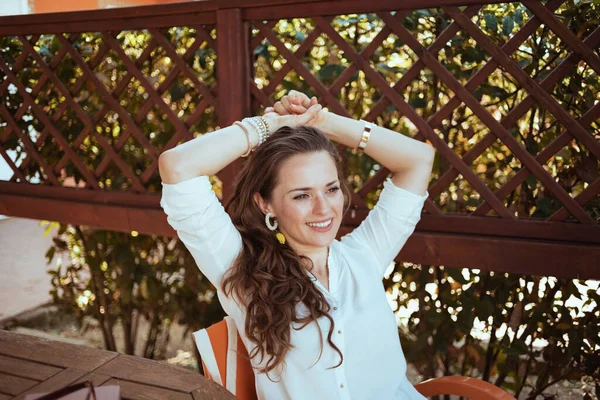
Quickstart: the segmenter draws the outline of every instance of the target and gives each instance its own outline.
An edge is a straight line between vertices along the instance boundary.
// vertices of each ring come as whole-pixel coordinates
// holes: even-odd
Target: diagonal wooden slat
[[[43,170],[51,184],[57,186],[61,186],[57,179],[52,170],[52,169],[40,155],[35,146],[27,134],[23,133],[16,122],[12,117],[4,105],[0,103],[0,114],[2,114],[6,121],[8,125],[12,127],[13,131],[17,133],[18,137],[20,138],[28,152],[33,158],[40,166]],[[2,61],[0,59],[0,65],[2,65]]]
[[[286,63],[277,71],[271,79],[269,83],[263,90],[266,95],[269,96],[274,92],[276,88],[281,82],[289,72],[293,70],[292,65],[288,63]],[[309,33],[302,43],[294,53],[294,57],[300,59],[306,55],[306,54],[311,48],[315,41],[321,33],[321,29],[317,26],[314,30]],[[332,18],[327,18],[328,22]]]
[[[112,50],[116,52],[120,59],[127,68],[142,85],[150,97],[154,100],[156,105],[164,112],[171,123],[176,127],[177,131],[183,133],[188,131],[187,127],[184,124],[174,112],[163,100],[160,96],[154,89],[150,83],[142,73],[135,65],[133,61],[127,56],[121,46],[111,34],[107,32],[103,32],[103,37]],[[156,150],[153,145],[152,147],[156,153]]]
[[[18,37],[23,43],[26,49],[35,60],[52,82],[57,89],[65,96],[66,101],[84,123],[85,127],[80,136],[88,136],[89,134],[97,140],[100,145],[111,159],[128,179],[131,183],[135,191],[142,192],[146,191],[144,187],[128,165],[116,153],[108,141],[94,129],[95,124],[90,118],[88,114],[74,101],[69,91],[64,85],[49,68],[34,49],[26,40],[22,35]]]
[[[518,49],[521,44],[538,28],[541,22],[534,17],[527,22],[502,48],[507,54],[511,54]],[[471,77],[465,86],[469,91],[473,91],[486,80],[489,75],[495,71],[499,64],[492,58],[486,62],[484,66]],[[436,127],[440,125],[442,121],[449,117],[455,108],[461,104],[461,100],[455,95],[435,113],[429,118],[428,122],[432,127]],[[464,162],[469,165],[488,147],[496,140],[495,136],[490,132],[483,138],[470,150],[463,157]],[[528,103],[529,97],[523,101],[500,122],[507,128],[511,126],[530,108],[534,101],[533,98],[529,98],[532,102]],[[429,189],[433,196],[436,196],[460,173],[451,166]],[[552,0],[546,5],[551,9],[555,9],[559,7],[563,0]],[[560,69],[564,68],[564,66],[553,71],[551,75],[557,76],[557,80],[560,78],[555,74]],[[547,82],[548,85],[553,85],[549,75]],[[485,202],[486,212],[490,209]]]
[[[272,106],[273,103],[269,97],[266,93],[266,90],[262,90],[258,88],[257,84],[254,82],[250,82],[250,87],[251,93],[261,106],[265,107]],[[252,109],[256,109],[260,106],[256,105]]]
[[[215,27],[214,25],[191,25],[190,27],[196,30],[197,37],[208,44],[209,47],[215,49],[217,44],[215,40],[212,37],[210,33]]]
[[[460,158],[429,126],[422,117],[418,115],[414,109],[408,105],[402,96],[401,96],[392,89],[381,75],[372,69],[367,60],[362,59],[358,53],[327,23],[324,24],[322,19],[315,17],[315,21],[322,26],[322,28],[328,35],[345,53],[350,58],[364,71],[367,78],[374,82],[383,93],[384,95],[389,96],[393,104],[410,119],[417,128],[421,130],[425,137],[433,143],[438,151],[458,168],[463,175],[485,200],[489,202],[502,218],[512,219],[516,218],[504,205],[479,177],[467,166],[460,162]]]
[[[172,68],[167,75],[164,81],[160,84],[156,90],[161,95],[170,87],[179,74],[178,68]],[[203,43],[199,40],[195,40],[192,44],[186,51],[182,57],[185,62],[188,62],[195,52]],[[211,92],[209,98],[213,98],[213,97]],[[157,40],[154,36],[152,40],[157,41]]]
[[[304,66],[302,62],[297,59],[294,55],[277,37],[272,30],[266,28],[262,22],[255,23],[255,25],[269,42],[276,47],[279,52],[294,68],[297,73],[310,84],[321,97],[321,104],[324,106],[328,106],[333,109],[333,111],[340,115],[349,116],[348,112],[316,77]]]
[[[269,85],[261,90],[257,86],[253,79],[250,79],[249,83],[250,85],[250,92],[253,97],[252,110],[257,110],[261,106],[266,107],[272,105],[271,101],[266,93],[266,90]],[[263,37],[258,34],[251,38],[250,45],[251,54],[253,54],[256,48],[262,43]],[[272,29],[277,24],[278,20],[270,20],[265,23],[265,27],[268,29]],[[253,55],[252,61],[255,61],[255,57]],[[282,67],[283,68],[287,66],[285,63]],[[251,69],[253,75],[254,73],[254,69]],[[275,79],[276,73],[272,79]],[[283,78],[277,80],[281,81]],[[298,54],[297,52],[294,54]],[[258,100],[258,104],[256,103]]]
[[[511,53],[519,47],[541,23],[538,19],[532,18],[502,47],[506,52]],[[427,123],[433,128],[439,126],[461,103],[460,99],[456,95],[428,119]],[[432,55],[436,55],[459,30],[460,26],[454,21],[444,29],[436,39],[427,49]],[[490,59],[466,84],[466,88],[470,91],[477,87],[495,70],[498,65],[494,59]],[[434,198],[457,177],[460,172],[451,166],[429,189],[430,196]],[[406,88],[412,80],[416,78],[420,70],[426,65],[419,58],[393,87],[398,93]],[[495,136],[489,133],[468,152],[462,159],[469,166],[477,156],[493,143]],[[372,108],[366,118],[371,119],[380,114],[389,103],[388,97],[382,97]],[[471,17],[479,11],[480,6],[471,6],[464,10],[464,14]],[[432,201],[427,201],[424,206],[427,211],[436,213],[439,209]],[[559,7],[563,0],[551,0],[546,6],[553,10]],[[414,137],[420,140],[423,136],[422,132],[417,132]],[[487,213],[491,208],[487,202],[483,202]],[[472,150],[475,155],[472,159],[468,158]]]
[[[540,163],[544,163],[558,151],[569,143],[572,139],[572,138],[568,130],[563,129],[563,132],[540,152],[535,158]],[[525,169],[521,169],[516,173],[514,177],[503,185],[497,192],[500,196],[504,197],[514,190],[529,176],[529,172]],[[600,117],[600,103],[598,103],[579,120],[582,124],[587,125],[591,124]],[[484,205],[480,205],[473,213],[473,215],[484,215],[488,210]],[[585,204],[577,196],[574,200],[581,204]]]
[[[49,68],[54,71],[68,50],[66,47],[62,46],[49,64]],[[99,64],[107,50],[106,46],[101,45],[96,55],[90,63],[93,69]],[[57,122],[68,108],[67,103],[62,103],[51,118],[53,122]],[[70,159],[65,155],[64,155],[54,167],[55,174],[59,174],[62,169],[66,166]],[[85,75],[80,76],[71,90],[71,94],[74,96],[78,93],[86,79]],[[81,134],[73,141],[72,148],[77,148],[82,143],[86,136]],[[40,135],[40,142],[43,143],[49,133],[48,129],[44,128]],[[37,93],[41,90],[42,86],[36,85],[32,92],[32,97],[37,97]],[[79,35],[72,34],[68,40],[73,44]],[[26,166],[29,160],[29,156],[23,160],[23,167]],[[45,81],[47,79],[45,74],[43,76]],[[98,179],[99,175],[95,174]]]
[[[154,31],[153,38],[162,43],[162,47],[175,59],[179,68],[173,68],[169,73],[166,79],[161,83],[156,91],[160,97],[168,89],[180,72],[186,71],[186,76],[190,75],[194,77],[192,80],[198,93],[203,95],[201,102],[197,104],[195,111],[182,124],[187,128],[184,130],[177,130],[165,146],[165,151],[175,146],[183,136],[189,140],[194,138],[188,128],[198,120],[210,104],[214,104],[216,100],[207,86],[195,77],[195,73],[186,63],[194,56],[195,52],[203,43],[200,38],[204,39],[204,42],[213,43],[212,39],[209,41],[204,38],[211,37],[200,27],[198,27],[196,39],[183,55],[179,56],[159,31]],[[151,178],[158,168],[158,160],[153,160],[149,167],[141,174],[142,182],[146,183]],[[154,105],[148,101],[135,118],[136,122],[140,123]]]
[[[377,49],[377,48],[381,46],[383,42],[392,32],[388,26],[384,26],[373,40],[360,52],[360,56],[365,59],[370,59]],[[353,61],[349,67],[345,69],[331,86],[330,91],[335,94],[339,93],[344,86],[359,69],[359,68]],[[409,11],[407,10],[403,10],[396,13],[393,17],[397,20],[402,20],[408,15]]]
[[[177,54],[171,43],[164,37],[162,33],[155,29],[150,29],[149,31],[153,36],[154,38],[167,53],[181,73],[193,82],[198,93],[212,100],[212,96],[209,90],[204,83],[200,82],[200,81],[191,67],[184,62],[185,60]]]
[[[74,60],[80,67],[82,71],[95,86],[106,103],[107,103],[111,106],[113,111],[117,112],[119,115],[132,131],[135,138],[141,145],[148,150],[149,155],[153,158],[157,158],[158,154],[157,150],[151,144],[147,139],[142,131],[137,127],[129,114],[110,93],[102,82],[98,79],[82,57],[66,40],[62,35],[58,35],[57,37],[62,44],[69,47],[69,52]]]
[[[119,82],[111,94],[114,98],[118,98],[127,87],[129,83],[134,76],[131,72],[127,71],[127,74]],[[141,67],[146,60],[150,57],[157,45],[155,40],[151,39],[146,47],[140,56],[136,61],[136,66]],[[119,136],[118,140],[113,146],[118,153],[123,147],[129,138],[131,137],[132,131],[131,129],[125,129]],[[105,157],[98,166],[95,171],[96,176],[101,176],[109,165],[110,163],[110,159]],[[99,122],[110,109],[109,105],[105,105],[102,109],[98,111],[94,118],[95,125]],[[134,119],[137,125],[142,121],[140,120]],[[106,51],[111,49],[106,45]],[[147,102],[147,104],[151,104],[151,102]]]
[[[22,69],[23,65],[27,58],[27,54],[21,53],[17,58],[12,66],[12,69],[17,71]],[[10,82],[6,77],[0,85],[0,95],[4,93],[8,89]],[[4,142],[8,137],[12,131],[12,128],[7,127],[3,134],[0,138],[0,142]],[[38,40],[40,35],[33,35],[32,39]],[[18,121],[21,117],[16,117]],[[36,93],[34,97],[38,94]]]
[[[271,96],[278,86],[289,72],[293,70],[292,65],[286,62],[271,78],[268,85],[261,90],[254,81],[250,80],[250,90],[255,99],[264,107],[272,106],[273,104],[269,97]],[[317,26],[313,31],[312,30],[293,54],[299,59],[306,55],[321,32]],[[263,38],[262,36],[256,35],[251,44],[251,49],[256,48]],[[271,21],[265,24],[268,29],[272,29],[276,21]],[[258,105],[255,104],[253,109],[257,109]]]
[[[593,49],[587,46],[562,23],[558,20],[554,14],[539,1],[523,0],[522,3],[529,9],[566,44],[570,47],[573,52],[579,54],[580,58],[586,62],[599,76],[600,74],[600,57],[594,53]]]
[[[413,37],[411,33],[388,14],[382,12],[381,17],[387,25],[392,27],[395,34],[406,43],[443,82],[471,109],[474,113],[520,160],[556,197],[581,223],[595,224],[594,219],[573,199],[535,159],[512,135],[503,125],[498,122],[472,94],[434,57]]]
[[[95,188],[99,187],[97,180],[95,178],[87,168],[78,158],[66,140],[58,130],[54,126],[52,122],[41,108],[34,101],[21,83],[10,70],[4,61],[0,58],[0,68],[5,72],[8,77],[21,93],[23,97],[28,99],[30,106],[32,110],[46,127],[50,129],[50,132],[55,140],[61,147],[64,152],[69,155],[72,162],[82,174],[88,183]],[[47,171],[46,173],[50,175]]]
[[[16,165],[13,161],[11,157],[7,154],[5,149],[0,144],[0,153],[5,160],[5,161],[9,166],[14,173],[13,177],[14,176],[15,176],[22,182],[27,182],[27,180],[25,176],[21,170]]]
[[[539,84],[546,90],[550,90],[558,80],[567,75],[572,69],[576,67],[579,57],[576,53],[572,53]],[[538,154],[536,158],[540,163],[544,163],[561,148],[567,145],[572,138],[572,136],[568,130],[563,129],[563,132],[551,143]],[[535,100],[532,95],[528,95],[525,99],[505,116],[502,121],[502,125],[509,126],[513,124],[534,104]],[[528,174],[526,170],[522,170],[501,188],[497,191],[501,197],[504,197],[513,190],[527,178]],[[586,127],[590,125],[600,117],[600,103],[598,103],[584,115],[579,120],[582,125]],[[585,41],[596,45],[600,44],[600,26]],[[483,150],[475,149],[479,143],[466,153],[464,158],[473,161]],[[485,215],[489,209],[485,203],[476,209],[473,214],[478,215]],[[487,139],[487,135],[482,141]]]
[[[549,91],[557,82],[569,73],[572,69],[576,67],[579,58],[577,54],[571,54],[539,84],[545,89]],[[535,98],[530,94],[524,99],[502,119],[501,124],[508,128],[515,124],[536,102]],[[464,162],[469,165],[488,147],[495,141],[495,137],[492,133],[488,133],[466,153],[463,157]],[[450,167],[440,178],[440,179],[429,188],[430,192],[436,195],[445,187],[458,175],[458,171]],[[466,85],[467,89],[472,90],[481,83],[480,73],[486,76],[491,72],[487,65],[496,64],[495,60],[490,60],[479,72],[472,77]],[[600,28],[597,28],[585,41],[591,45],[596,45],[600,44]],[[503,50],[508,53],[513,49],[518,48],[518,43],[511,43],[525,28],[515,35],[512,39],[503,46]],[[484,215],[491,209],[487,203],[483,203],[474,211],[473,215]],[[507,192],[499,192],[500,197],[503,198],[512,190],[516,188],[523,180],[519,180],[514,182],[514,186],[510,181],[508,186],[513,188]],[[444,113],[445,104],[430,120],[436,123],[441,123],[442,118],[436,118],[437,115]],[[571,136],[570,133],[565,135],[565,146]],[[455,100],[460,103],[455,96],[447,105],[449,105]],[[523,181],[527,176],[529,174],[524,174]],[[534,18],[527,23],[532,23]]]
[[[416,78],[424,66],[423,61],[419,60],[413,63],[409,69],[393,87],[396,92],[401,93],[409,85],[412,80]],[[392,32],[390,28],[386,25],[373,40],[360,54],[364,58],[369,59],[377,48]],[[437,54],[441,48],[437,43],[445,43],[458,32],[458,25],[452,22],[438,37],[435,41],[428,49],[433,53]],[[389,172],[384,167],[366,182],[358,193],[363,197],[383,180]],[[346,80],[355,73],[357,69],[353,62],[338,78],[330,90],[334,92],[340,91]],[[385,96],[382,96],[370,110],[365,118],[368,120],[374,120],[391,101]],[[442,211],[431,199],[438,195],[429,190],[430,196],[425,202],[424,207],[429,213],[436,215],[441,215]],[[475,15],[481,6],[470,6],[464,11],[469,15]],[[400,20],[404,18],[408,13],[407,9],[394,14],[395,19]],[[421,139],[422,135],[418,132],[414,139]]]
[[[263,37],[259,35],[255,35],[251,40],[250,45],[250,49],[254,50],[255,49],[257,48],[262,41]],[[277,20],[270,20],[268,21],[263,21],[264,24],[267,29],[273,29],[279,21]]]
[[[93,72],[94,64],[87,65],[81,56],[69,43],[65,43],[63,35],[59,35],[59,39],[68,50],[75,61],[82,69],[84,73],[79,82],[83,83],[83,78],[86,77],[91,81],[100,93],[102,97],[126,122],[138,141],[148,145],[147,149],[153,159],[157,159],[157,153],[155,147],[151,146],[143,134],[136,125],[130,123],[131,119],[127,113],[108,91],[104,85],[98,79]],[[99,177],[108,165],[109,159],[105,157],[96,170]],[[103,118],[106,112],[108,112],[108,106],[106,106],[98,112],[94,118],[95,123]],[[98,54],[93,61],[97,61],[96,66],[101,60],[104,54]],[[124,89],[128,83],[128,79],[122,87]],[[107,45],[105,49],[107,51],[110,49]]]
[[[520,68],[516,62],[502,51],[500,47],[496,44],[485,34],[468,18],[455,7],[444,6],[443,9],[457,21],[463,28],[468,33],[476,40],[483,49],[495,58],[504,69],[523,87],[537,99],[544,107],[550,111],[559,122],[565,126],[569,126],[571,131],[590,151],[596,158],[600,159],[600,142],[596,141],[574,118],[535,81],[531,78]]]
[[[581,204],[585,204],[600,196],[600,178],[598,178],[579,194],[575,199]],[[561,222],[567,219],[569,215],[565,207],[562,207],[547,219],[547,221],[556,222]]]
[[[447,42],[452,39],[461,27],[454,21],[443,30],[431,45],[426,49],[434,55],[437,55]],[[419,73],[425,66],[421,60],[417,60],[409,69],[392,87],[398,94],[405,90],[412,81],[417,78]],[[384,109],[392,102],[387,96],[382,96],[373,106],[365,118],[369,120],[374,120],[376,116],[381,114]],[[465,9],[464,13],[472,18],[479,10],[482,7],[478,5],[476,6],[470,6]],[[422,138],[422,134],[418,133],[416,134],[421,136]],[[558,2],[563,0],[554,0]]]

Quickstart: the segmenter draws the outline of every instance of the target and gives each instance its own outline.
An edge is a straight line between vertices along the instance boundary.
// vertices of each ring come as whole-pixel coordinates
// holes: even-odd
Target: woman
[[[223,308],[235,321],[255,371],[258,399],[422,399],[406,378],[406,363],[400,344],[394,315],[388,304],[382,282],[383,274],[414,230],[425,200],[434,156],[432,147],[384,128],[336,115],[322,109],[315,99],[293,90],[262,117],[254,117],[192,140],[162,154],[159,163],[163,187],[162,205],[171,224],[190,251],[202,272],[214,285]],[[395,174],[385,182],[377,204],[360,226],[339,241],[335,239],[350,198],[339,164],[339,155],[330,140],[361,150]],[[227,205],[227,214],[212,191],[208,178],[241,156],[250,156],[239,175],[234,194]]]

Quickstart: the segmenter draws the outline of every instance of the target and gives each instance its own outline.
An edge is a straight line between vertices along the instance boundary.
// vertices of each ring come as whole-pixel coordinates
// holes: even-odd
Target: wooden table
[[[139,399],[157,399],[176,400],[201,399],[236,400],[233,395],[217,384],[200,374],[182,368],[151,360],[88,347],[69,344],[0,330],[0,400],[24,398],[26,394],[50,392],[77,382],[90,380],[96,385],[120,385],[122,398]]]

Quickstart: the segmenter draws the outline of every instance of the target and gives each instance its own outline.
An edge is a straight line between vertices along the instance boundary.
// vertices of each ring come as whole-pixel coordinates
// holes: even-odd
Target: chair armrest
[[[472,400],[515,400],[515,398],[505,391],[490,383],[479,379],[461,376],[447,376],[427,380],[414,386],[423,396],[428,397],[438,395],[451,395],[462,396]]]

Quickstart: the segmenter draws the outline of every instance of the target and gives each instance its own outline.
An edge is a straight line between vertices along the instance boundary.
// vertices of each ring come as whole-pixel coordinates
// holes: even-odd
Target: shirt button
[[[344,388],[344,385],[342,384],[341,383],[340,388]]]
[[[342,334],[342,331],[340,330],[338,330],[338,334]]]
[[[337,311],[337,307],[333,307],[334,312],[336,309]]]

